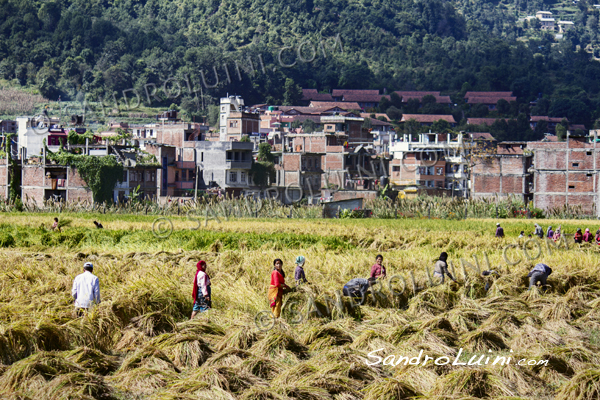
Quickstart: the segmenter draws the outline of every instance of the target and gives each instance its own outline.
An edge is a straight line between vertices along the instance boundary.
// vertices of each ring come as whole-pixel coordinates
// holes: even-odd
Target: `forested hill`
[[[550,99],[547,111],[558,110],[573,121],[590,125],[597,115],[600,80],[600,63],[592,60],[592,54],[575,48],[595,43],[598,26],[588,29],[585,21],[597,13],[590,4],[580,1],[577,16],[584,22],[558,42],[553,35],[540,33],[522,41],[525,31],[516,20],[518,15],[534,14],[539,5],[530,2],[529,9],[510,9],[515,5],[492,2],[423,0],[311,0],[273,1],[245,0],[227,1],[205,0],[120,0],[110,1],[88,0],[60,1],[0,0],[0,75],[13,84],[35,86],[47,98],[96,99],[132,88],[146,101],[145,85],[153,83],[160,87],[169,77],[199,87],[203,71],[206,84],[202,93],[209,100],[228,93],[243,94],[248,102],[283,102],[286,78],[291,78],[297,85],[325,90],[333,88],[355,88],[440,90],[449,94],[468,87],[474,90],[513,91],[524,105],[542,95]],[[190,100],[197,95],[185,91],[177,100],[190,109],[200,104]],[[215,85],[215,69],[220,78],[214,89],[205,87]]]

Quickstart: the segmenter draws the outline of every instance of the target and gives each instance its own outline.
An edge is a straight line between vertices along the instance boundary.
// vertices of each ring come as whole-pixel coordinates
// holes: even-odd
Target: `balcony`
[[[175,188],[180,189],[194,189],[194,181],[178,181],[180,182],[175,182]]]
[[[176,161],[175,164],[176,167],[180,169],[195,169],[196,167],[196,163],[193,161]]]
[[[252,164],[252,161],[239,161],[227,160],[226,163],[226,169],[250,169]]]

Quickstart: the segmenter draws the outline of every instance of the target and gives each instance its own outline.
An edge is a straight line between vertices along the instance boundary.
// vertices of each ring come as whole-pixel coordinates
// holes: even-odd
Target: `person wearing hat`
[[[75,305],[77,316],[82,316],[93,304],[97,304],[101,302],[100,293],[99,278],[93,274],[93,264],[90,262],[86,262],[83,267],[84,272],[78,275],[74,280],[72,290],[72,295],[75,300]]]
[[[455,282],[457,281],[448,270],[447,261],[448,256],[446,252],[442,252],[434,266],[434,272],[433,276],[437,278],[441,278],[440,284],[444,283],[446,275]]]
[[[303,267],[305,263],[305,257],[303,256],[299,256],[296,258],[296,262],[295,277],[296,285],[298,285],[301,283],[309,283],[306,279],[305,274]]]
[[[211,308],[212,308],[211,293],[211,283],[209,275],[206,272],[206,261],[200,260],[197,264],[197,271],[195,275],[193,286],[193,297],[194,301],[192,314],[190,319],[194,318],[198,312],[203,312]]]
[[[496,223],[497,227],[496,231],[495,236],[499,238],[504,238],[504,233],[503,229],[500,225],[500,223]]]

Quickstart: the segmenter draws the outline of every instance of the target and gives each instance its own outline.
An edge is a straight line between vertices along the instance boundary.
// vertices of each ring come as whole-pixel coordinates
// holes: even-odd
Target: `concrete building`
[[[44,139],[50,145],[49,137],[52,137],[52,142],[57,141],[61,138],[66,138],[66,134],[59,128],[54,132],[50,132],[50,128],[56,128],[59,122],[57,118],[50,118],[42,116],[37,117],[17,117],[18,150],[21,158],[26,159],[31,156],[36,156],[42,154]]]
[[[196,160],[199,170],[199,174],[198,179],[200,188],[220,187],[228,194],[235,196],[239,196],[252,186],[249,174],[253,159],[252,154],[254,144],[250,142],[228,141],[211,142],[206,141],[202,142],[197,142],[195,146]]]
[[[239,96],[229,96],[220,100],[219,141],[231,141],[240,140],[245,135],[249,135],[260,132],[260,118],[259,114],[249,113],[244,111],[244,100]]]
[[[533,199],[532,189],[533,181],[533,175],[530,170],[532,163],[532,156],[528,149],[532,143],[522,142],[500,142],[492,149],[473,155],[472,159],[473,163],[471,177],[472,198],[493,197],[505,197],[511,195],[521,197],[526,204]]]
[[[555,28],[555,20],[552,16],[552,13],[548,11],[538,11],[536,14],[536,18],[540,21],[542,30],[552,30],[552,32]]]
[[[426,133],[413,136],[405,134],[397,137],[395,141],[390,144],[390,154],[393,158],[390,162],[389,177],[391,184],[398,187],[404,187],[412,185],[430,189],[443,190],[451,190],[450,194],[465,197],[469,197],[469,178],[468,157],[471,144],[463,139],[463,135],[459,134],[454,137],[450,134],[430,133]]]
[[[592,131],[592,143],[585,137],[570,137],[564,142],[528,142],[528,147],[534,154],[532,170],[535,176],[534,183],[533,198],[535,207],[546,210],[566,206],[581,206],[584,213],[598,216],[599,204],[598,196],[599,188],[598,174],[599,164],[599,147],[597,143],[597,131]]]
[[[313,137],[312,134],[300,134],[294,136],[298,144],[302,141],[303,145],[294,146],[298,151],[281,153],[277,153],[275,166],[276,172],[276,180],[275,185],[278,191],[278,198],[282,201],[287,204],[297,201],[307,197],[310,205],[320,197],[321,190],[322,166],[322,158],[325,153],[324,146],[311,146]],[[309,147],[305,146],[308,138]]]

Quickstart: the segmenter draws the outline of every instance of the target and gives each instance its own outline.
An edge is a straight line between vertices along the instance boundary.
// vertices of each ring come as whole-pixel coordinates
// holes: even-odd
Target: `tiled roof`
[[[467,120],[467,124],[474,125],[486,125],[491,126],[495,121],[504,119],[505,120],[504,118],[468,118]]]
[[[411,97],[415,97],[429,95],[440,96],[440,92],[438,91],[395,91],[394,93],[401,97],[406,96]]]
[[[509,97],[513,96],[512,92],[494,92],[474,91],[470,91],[466,92],[464,97],[466,98],[475,97]]]
[[[402,96],[402,102],[406,103],[407,102],[411,99],[416,99],[420,101],[418,102],[422,102],[423,97],[429,95],[427,94],[425,95],[406,95]],[[450,104],[451,100],[449,96],[432,95],[436,98],[436,103],[443,104]]]
[[[318,93],[317,89],[302,89],[303,93],[302,101],[309,101],[313,100],[320,101],[333,101],[331,94],[327,93]]]
[[[517,98],[513,96],[508,96],[486,97],[481,96],[483,97],[473,96],[475,97],[471,97],[467,98],[467,104],[495,104],[499,101],[497,100],[503,99],[507,101],[507,102],[516,101]]]
[[[389,95],[371,94],[344,94],[343,99],[344,102],[376,102],[378,103],[381,99],[383,97],[387,98],[389,101],[390,97]]]
[[[563,118],[567,120],[567,121],[569,120],[565,117],[556,117],[540,116],[531,116],[530,118],[530,122],[535,122],[544,121],[556,123],[560,123],[561,122]]]
[[[336,107],[346,110],[360,110],[361,108],[359,104],[355,102],[329,102],[315,101],[311,101],[309,105],[311,108],[318,107],[322,108],[329,109]]]
[[[421,123],[432,123],[437,121],[441,119],[446,121],[450,123],[456,123],[452,115],[437,115],[415,114],[404,114],[402,117],[401,122],[405,122],[413,119]]]
[[[379,94],[379,90],[369,90],[349,89],[333,89],[332,94],[333,97],[341,97],[350,94],[366,94],[377,95]]]
[[[495,139],[490,133],[486,132],[473,132],[472,131],[471,136],[473,139],[474,140],[495,140]]]
[[[387,121],[389,121],[389,117],[386,114],[382,113],[375,113],[375,118],[379,118],[381,116],[385,117]],[[360,113],[360,116],[364,118],[372,118],[371,115],[371,113]]]

